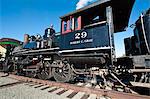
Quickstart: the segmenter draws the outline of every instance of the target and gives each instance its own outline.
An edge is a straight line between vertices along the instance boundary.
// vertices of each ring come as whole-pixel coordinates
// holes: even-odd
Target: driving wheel
[[[44,66],[40,71],[38,74],[38,78],[45,80],[46,79],[50,79],[52,76],[50,64],[47,60],[45,63],[44,61]]]
[[[61,61],[59,62],[58,62],[55,64],[59,66],[52,69],[52,75],[53,75],[55,80],[58,82],[69,82],[71,80],[72,76],[72,71],[70,65],[67,63],[65,63]]]

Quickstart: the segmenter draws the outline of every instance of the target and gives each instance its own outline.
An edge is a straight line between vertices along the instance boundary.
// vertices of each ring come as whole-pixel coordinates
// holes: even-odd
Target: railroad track
[[[11,78],[17,80],[18,82],[1,86],[0,85],[0,89],[4,87],[16,85],[14,84],[22,84],[22,83],[26,85],[34,88],[39,89],[43,91],[48,91],[50,93],[56,94],[67,98],[74,99],[150,99],[150,96],[148,96],[133,94],[127,93],[114,91],[112,90],[105,90],[97,88],[97,86],[93,87],[89,84],[85,84],[81,83],[76,84],[60,83],[46,80],[42,80],[33,78],[31,78],[10,74],[10,75],[6,77]]]

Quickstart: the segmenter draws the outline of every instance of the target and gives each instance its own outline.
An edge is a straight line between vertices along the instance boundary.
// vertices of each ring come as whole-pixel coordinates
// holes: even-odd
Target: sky
[[[74,11],[76,8],[76,4],[80,1],[78,0],[0,0],[0,38],[6,37],[10,38],[14,38],[23,41],[24,34],[26,33],[30,35],[39,34],[43,35],[44,33],[45,28],[49,27],[51,23],[52,24],[53,24],[56,31],[59,32],[60,30],[60,19],[59,17],[64,15],[65,14]],[[134,0],[136,1],[132,10],[131,16],[130,18],[129,25],[133,24],[138,18],[141,12],[145,11],[146,9],[150,8],[150,0]],[[133,35],[132,29],[131,28],[127,28],[127,30],[123,32],[115,34],[114,35],[115,39],[115,43],[116,53],[118,57],[123,55],[125,52],[124,53],[124,48],[123,39],[129,37]]]

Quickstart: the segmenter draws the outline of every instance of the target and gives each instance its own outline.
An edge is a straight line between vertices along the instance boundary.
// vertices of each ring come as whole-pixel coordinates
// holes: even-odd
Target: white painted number
[[[81,33],[76,33],[75,35],[75,39],[81,39],[82,37],[82,39],[87,37],[87,32],[83,32]]]
[[[86,38],[87,37],[87,33],[86,32],[82,32],[81,34],[81,38]]]
[[[75,35],[75,39],[80,39],[80,33],[76,33]]]

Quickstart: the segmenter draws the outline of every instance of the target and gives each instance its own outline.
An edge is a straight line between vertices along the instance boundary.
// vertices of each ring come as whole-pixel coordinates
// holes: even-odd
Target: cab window
[[[67,21],[64,21],[64,31],[67,31]]]
[[[75,29],[79,28],[78,27],[78,19],[79,18],[75,17]]]
[[[76,30],[80,30],[81,28],[81,16],[72,16],[62,19],[62,26],[61,24],[62,29],[61,30],[62,34],[68,33]]]

